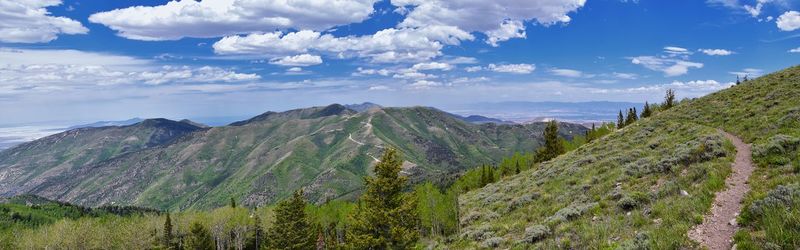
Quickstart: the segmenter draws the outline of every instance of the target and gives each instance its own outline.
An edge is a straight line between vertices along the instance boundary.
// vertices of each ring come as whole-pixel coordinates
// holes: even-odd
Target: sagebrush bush
[[[550,230],[547,226],[541,225],[534,225],[529,227],[525,228],[524,241],[528,243],[533,243],[541,240],[545,238],[550,234]]]

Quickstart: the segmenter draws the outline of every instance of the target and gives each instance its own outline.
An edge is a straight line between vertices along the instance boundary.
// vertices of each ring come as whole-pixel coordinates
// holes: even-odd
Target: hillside
[[[676,107],[642,120],[621,130],[520,174],[459,197],[462,231],[453,244],[456,248],[501,247],[566,248],[634,248],[649,247],[655,249],[695,248],[698,244],[688,239],[687,233],[691,227],[702,222],[710,208],[715,192],[724,189],[724,180],[730,173],[735,150],[719,129],[738,136],[753,144],[753,157],[758,166],[749,181],[752,190],[746,195],[745,204],[738,221],[742,227],[735,237],[738,249],[757,249],[767,246],[788,249],[800,247],[800,215],[799,160],[797,150],[800,139],[800,68],[796,67],[761,77],[698,99],[685,101]]]
[[[538,123],[523,125],[470,124],[432,108],[371,108],[358,113],[339,104],[281,112],[270,112],[227,126],[204,129],[187,123],[168,122],[187,129],[184,133],[172,132],[173,137],[159,136],[166,133],[140,129],[151,127],[152,120],[130,126],[73,130],[38,140],[0,153],[0,192],[8,195],[30,193],[57,200],[92,206],[110,204],[143,206],[164,209],[208,208],[220,206],[233,198],[248,206],[269,204],[284,198],[294,190],[303,187],[313,203],[334,199],[348,199],[358,195],[364,176],[371,172],[370,168],[385,147],[396,147],[404,154],[404,172],[416,180],[447,180],[452,175],[482,163],[493,163],[517,151],[531,151],[540,145],[544,124]],[[570,138],[570,134],[583,134],[586,129],[579,125],[562,123],[563,137]]]

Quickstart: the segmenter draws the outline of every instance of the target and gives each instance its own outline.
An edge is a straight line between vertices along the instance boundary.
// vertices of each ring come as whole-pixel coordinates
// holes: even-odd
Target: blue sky
[[[625,101],[629,102],[660,101],[666,88],[675,88],[680,97],[696,97],[731,86],[737,75],[753,77],[797,64],[800,54],[800,3],[787,0],[636,0],[509,0],[487,1],[421,0],[313,0],[279,1],[274,0],[164,1],[41,1],[11,0],[0,4],[0,124],[58,121],[85,121],[124,119],[132,117],[166,117],[171,118],[254,115],[269,110],[281,110],[334,103],[357,103],[368,101],[390,106],[426,105],[449,109],[472,103],[516,101]]]

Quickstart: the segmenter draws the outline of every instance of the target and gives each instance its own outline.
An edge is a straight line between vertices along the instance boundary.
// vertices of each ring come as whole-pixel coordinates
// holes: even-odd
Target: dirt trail
[[[726,180],[726,189],[716,193],[710,214],[706,215],[702,224],[695,227],[688,232],[689,238],[712,250],[723,249],[731,249],[732,245],[733,236],[738,227],[735,221],[738,214],[742,207],[741,203],[745,194],[751,189],[747,182],[754,169],[751,156],[751,146],[745,143],[739,138],[726,132],[722,131],[728,139],[732,141],[736,148],[737,152],[734,163],[732,164],[733,172]]]

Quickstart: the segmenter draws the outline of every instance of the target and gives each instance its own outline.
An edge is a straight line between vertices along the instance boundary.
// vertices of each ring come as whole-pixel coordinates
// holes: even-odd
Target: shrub
[[[532,225],[534,226],[527,227],[525,230],[524,238],[523,240],[528,243],[534,243],[543,239],[547,237],[550,233],[550,231],[548,227],[543,225]]]
[[[501,245],[503,241],[503,238],[499,237],[492,237],[482,242],[483,247],[490,248],[495,248]]]
[[[625,196],[618,201],[618,207],[626,211],[629,210],[633,209],[639,205],[637,201],[631,197]]]

